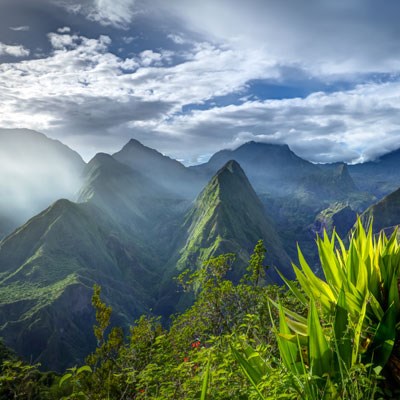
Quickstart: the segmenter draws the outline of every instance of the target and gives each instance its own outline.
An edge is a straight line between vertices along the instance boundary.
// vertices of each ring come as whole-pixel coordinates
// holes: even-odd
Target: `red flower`
[[[189,362],[189,357],[184,357],[183,361],[185,362]]]

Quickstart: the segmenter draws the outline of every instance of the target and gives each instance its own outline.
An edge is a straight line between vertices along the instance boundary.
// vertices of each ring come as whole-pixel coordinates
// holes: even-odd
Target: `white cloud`
[[[136,2],[133,0],[94,0],[94,5],[93,9],[89,14],[89,18],[99,22],[105,25],[113,25],[119,27],[127,27],[132,21],[135,14],[134,6]]]
[[[17,26],[11,27],[8,29],[15,31],[29,31],[30,29],[30,27],[26,25],[22,26]]]
[[[135,7],[136,0],[80,0],[82,1],[74,0],[62,0],[59,4],[69,12],[75,14],[83,14],[87,19],[98,22],[105,26],[112,26],[124,29],[128,27],[132,22],[138,11]]]
[[[57,32],[62,34],[63,33],[69,33],[71,32],[71,28],[66,26],[65,26],[61,28],[59,28],[58,27]]]
[[[128,44],[132,43],[135,39],[135,37],[131,36],[124,36],[123,35],[122,40],[124,43]]]
[[[161,63],[162,57],[160,53],[155,52],[151,50],[146,50],[140,53],[141,64],[146,67],[150,66],[151,65],[159,65],[160,67]]]
[[[328,77],[345,74],[398,71],[400,66],[400,42],[398,38],[398,17],[400,10],[400,4],[394,0],[385,1],[385,7],[378,1],[365,2],[360,0],[340,1],[308,1],[288,0],[284,1],[266,0],[204,0],[200,1],[172,0],[167,2],[156,0],[158,5],[174,15],[180,17],[187,29],[200,33],[211,40],[219,41],[237,49],[257,49],[263,52],[265,57],[282,65],[296,65],[314,75]]]
[[[174,34],[170,34],[166,36],[176,44],[181,45],[189,42],[185,39],[182,35]]]
[[[304,99],[299,98],[295,99],[259,101],[248,101],[242,104],[194,111],[154,125],[145,121],[134,125],[146,131],[156,131],[160,135],[180,138],[168,150],[177,157],[185,157],[193,162],[202,154],[211,153],[219,148],[234,148],[250,140],[287,144],[298,154],[314,162],[332,162],[337,161],[358,162],[374,158],[399,147],[400,139],[400,82],[361,85],[350,91],[329,94],[323,93],[315,93]]]
[[[8,45],[0,42],[0,56],[3,55],[7,55],[15,57],[25,57],[29,55],[30,51],[23,46],[21,45]]]

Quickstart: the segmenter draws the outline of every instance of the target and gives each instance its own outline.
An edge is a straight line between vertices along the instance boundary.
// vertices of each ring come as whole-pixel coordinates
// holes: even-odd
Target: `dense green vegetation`
[[[314,275],[299,249],[299,265],[293,267],[298,281],[286,281],[288,289],[276,286],[265,286],[265,249],[261,240],[256,246],[248,264],[247,273],[237,285],[225,278],[236,259],[234,254],[227,254],[212,258],[195,272],[185,271],[177,278],[183,290],[191,291],[195,297],[193,305],[185,312],[172,318],[168,329],[162,326],[158,318],[150,315],[139,317],[126,337],[120,328],[110,326],[112,311],[102,300],[100,287],[95,286],[92,301],[96,314],[94,332],[98,347],[86,360],[86,364],[70,368],[61,375],[39,372],[38,367],[24,364],[1,346],[0,398],[55,399],[341,399],[373,399],[398,398],[400,305],[398,283],[400,264],[400,248],[396,232],[388,239],[383,232],[376,238],[371,228],[366,232],[359,221],[347,247],[336,233],[318,238],[317,243],[324,279]]]

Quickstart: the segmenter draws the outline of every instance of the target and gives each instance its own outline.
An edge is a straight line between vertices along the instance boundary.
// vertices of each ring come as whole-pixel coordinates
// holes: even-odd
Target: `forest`
[[[126,333],[119,326],[112,326],[112,308],[102,301],[100,286],[94,285],[92,303],[96,316],[96,324],[92,327],[98,346],[83,364],[69,368],[60,374],[41,370],[40,366],[23,362],[3,345],[1,351],[0,399],[275,399],[394,399],[399,397],[400,366],[399,327],[400,304],[398,280],[400,265],[400,247],[396,230],[388,237],[384,232],[373,234],[372,225],[366,228],[359,219],[348,240],[342,240],[336,233],[320,235],[316,240],[321,268],[321,274],[314,273],[298,248],[298,265],[292,264],[297,280],[289,281],[282,276],[285,285],[265,285],[265,247],[262,239],[258,242],[249,260],[246,273],[237,284],[227,278],[236,256],[230,253],[211,258],[197,272],[185,271],[176,279],[191,305],[184,313],[174,315],[167,323],[154,315],[142,315]]]

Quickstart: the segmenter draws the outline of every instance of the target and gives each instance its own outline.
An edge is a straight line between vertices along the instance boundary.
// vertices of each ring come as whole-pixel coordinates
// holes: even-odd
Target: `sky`
[[[389,0],[178,0],[0,0],[0,128],[31,128],[60,140],[81,154],[87,162],[97,152],[115,153],[132,137],[188,165],[204,162],[219,149],[237,147],[250,140],[288,145],[298,155],[313,162],[361,162],[374,159],[400,146],[400,1]]]

